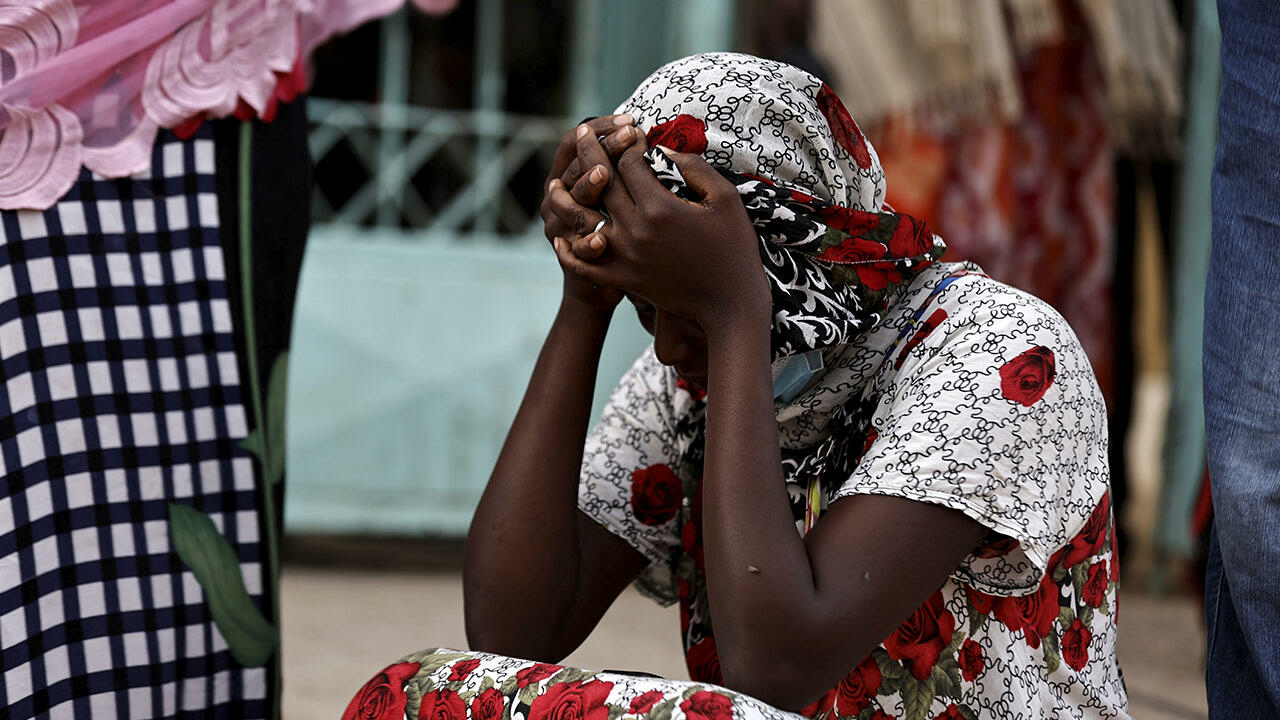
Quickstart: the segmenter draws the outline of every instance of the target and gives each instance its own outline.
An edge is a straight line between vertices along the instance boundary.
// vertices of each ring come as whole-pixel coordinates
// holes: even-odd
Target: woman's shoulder
[[[988,324],[995,323],[1021,325],[1033,328],[1045,326],[1060,327],[1070,331],[1070,327],[1060,313],[1048,303],[1033,295],[989,276],[976,263],[966,262],[937,263],[922,271],[911,284],[899,304],[904,309],[932,305],[944,309],[957,321]]]
[[[1092,379],[1092,368],[1077,336],[1062,315],[1048,303],[1029,293],[1001,282],[985,274],[979,266],[971,262],[937,263],[918,274],[890,311],[889,324],[896,328],[896,342],[909,352],[919,345],[921,350],[930,354],[965,355],[993,360],[1032,349],[1053,354],[1061,368],[1079,372],[1082,379]]]

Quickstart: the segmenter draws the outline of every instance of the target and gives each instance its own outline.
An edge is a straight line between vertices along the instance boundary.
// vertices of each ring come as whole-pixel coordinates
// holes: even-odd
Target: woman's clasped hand
[[[559,149],[542,209],[547,235],[566,274],[568,294],[591,305],[607,306],[610,298],[616,303],[619,291],[629,293],[642,309],[647,303],[694,323],[705,333],[728,322],[741,320],[765,328],[770,306],[769,290],[759,258],[757,237],[734,186],[699,156],[660,146],[696,196],[696,201],[681,199],[661,184],[644,155],[650,149],[644,134],[629,123],[630,116],[619,115],[593,119],[567,134]]]

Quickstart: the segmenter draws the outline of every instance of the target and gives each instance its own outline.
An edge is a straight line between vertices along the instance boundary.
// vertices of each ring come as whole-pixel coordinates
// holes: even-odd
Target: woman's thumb
[[[679,171],[689,188],[700,198],[718,197],[729,191],[736,195],[731,184],[704,160],[700,155],[691,153],[680,153],[659,144],[658,149],[666,154]]]

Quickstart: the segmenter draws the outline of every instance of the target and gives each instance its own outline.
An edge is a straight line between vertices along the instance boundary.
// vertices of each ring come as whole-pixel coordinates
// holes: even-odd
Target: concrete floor
[[[284,717],[289,720],[307,718],[338,718],[355,691],[374,673],[403,655],[429,646],[464,647],[460,578],[456,568],[414,571],[392,568],[358,570],[331,565],[320,567],[295,563],[284,566],[282,585],[284,676]],[[1205,717],[1202,660],[1203,641],[1197,607],[1186,597],[1153,598],[1128,592],[1121,597],[1120,658],[1129,691],[1133,717],[1146,720],[1185,720]],[[686,678],[677,635],[678,620],[674,608],[663,609],[630,590],[621,597],[588,641],[565,662],[585,668],[622,668]],[[364,556],[376,558],[373,547],[366,547]]]

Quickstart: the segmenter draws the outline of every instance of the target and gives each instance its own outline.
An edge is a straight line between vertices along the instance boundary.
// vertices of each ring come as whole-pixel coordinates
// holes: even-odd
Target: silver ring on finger
[[[599,221],[599,222],[592,231],[592,233],[599,232],[606,224],[609,219],[605,218]]]

